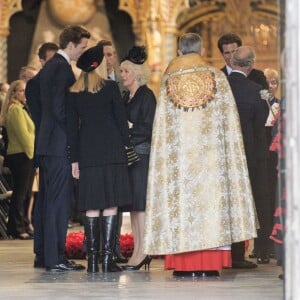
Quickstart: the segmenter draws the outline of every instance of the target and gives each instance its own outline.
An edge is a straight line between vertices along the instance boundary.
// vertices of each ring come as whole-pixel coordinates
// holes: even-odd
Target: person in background
[[[221,68],[221,72],[222,70],[226,76],[230,75],[230,74],[232,70],[231,63],[231,59],[234,52],[238,47],[242,46],[242,40],[237,34],[233,33],[224,33],[218,40],[218,48],[225,61],[225,66]],[[247,77],[258,84],[261,85],[262,89],[268,89],[268,84],[264,75],[263,71],[253,68],[252,69],[250,73],[249,73]]]
[[[279,84],[279,75],[276,69],[268,68],[264,70],[267,81],[269,85],[269,96],[266,100],[269,106],[269,115],[266,124],[265,123],[266,129],[267,144],[270,148],[274,138],[278,131],[278,126],[279,122],[281,101],[275,96],[278,90]],[[277,205],[276,202],[278,182],[278,149],[275,151],[269,148],[269,170],[271,194],[272,206],[271,212],[272,211],[274,212]],[[275,258],[277,259],[277,264],[281,265],[282,261],[281,252],[280,246],[276,243],[274,245]]]
[[[30,189],[29,198],[30,199],[27,213],[29,222],[32,220],[32,228],[30,228],[30,222],[28,227],[32,230],[34,237],[34,251],[35,255],[34,266],[36,268],[45,268],[44,255],[44,240],[43,231],[44,233],[43,225],[44,219],[43,215],[44,197],[45,197],[44,192],[42,173],[39,169],[39,159],[35,154],[34,163],[34,177],[31,179],[36,179],[38,183],[37,192],[37,202],[34,201],[33,189]],[[27,82],[25,92],[27,104],[35,125],[35,135],[38,136],[41,119],[41,110],[40,87],[40,72]],[[51,59],[58,50],[58,44],[48,42],[41,45],[38,51],[38,55],[42,68],[43,68],[47,61]],[[33,211],[33,217],[32,214],[31,207]],[[36,139],[35,141],[35,148],[36,146]]]
[[[40,73],[38,73],[27,81],[25,92],[28,106],[31,114],[36,126],[37,131],[40,125],[41,112],[41,106],[39,94],[39,81]],[[58,50],[58,45],[50,42],[46,42],[41,45],[38,51],[38,55],[41,66],[43,68],[47,61],[53,57]]]
[[[44,242],[44,252],[36,259],[43,262],[47,271],[52,272],[75,271],[85,269],[82,265],[73,263],[67,260],[65,254],[65,246],[68,222],[70,215],[72,196],[72,181],[71,166],[68,156],[66,125],[66,114],[65,109],[69,87],[75,82],[75,77],[70,64],[71,60],[76,61],[87,46],[90,34],[87,30],[80,26],[66,26],[62,31],[59,37],[59,49],[55,55],[44,65],[39,74],[40,101],[41,105],[40,120],[36,144],[36,154],[39,158],[39,164],[42,175],[44,191],[43,207],[40,207],[44,222],[42,235]]]
[[[33,199],[32,187],[35,174],[35,170],[33,167],[30,176],[30,181],[29,179],[28,189],[24,203],[25,215],[25,222],[27,227],[27,231],[32,237],[34,233],[34,231],[33,226],[31,222],[31,214],[29,218],[28,219],[29,214],[29,210],[33,207],[32,203]],[[29,65],[28,65],[21,68],[19,74],[19,79],[24,81],[27,87],[27,82],[31,80],[34,76],[35,77],[38,72],[36,68]],[[30,111],[28,107],[27,100],[24,104],[25,109],[27,110],[30,115]]]
[[[12,175],[13,185],[13,191],[9,208],[7,228],[7,235],[24,240],[33,238],[27,233],[27,227],[25,223],[26,213],[24,208],[24,204],[29,187],[33,166],[34,142],[35,131],[34,124],[25,106],[26,99],[25,96],[25,82],[22,80],[17,80],[12,82],[9,89],[4,103],[2,109],[0,117],[0,124],[6,127],[8,138],[8,146],[7,150],[6,163],[10,170]]]
[[[257,211],[258,218],[260,226],[257,239],[255,239],[258,263],[266,263],[269,258],[270,250],[269,248],[270,242],[268,237],[270,233],[271,227],[270,198],[266,198],[262,202],[257,195],[257,191],[261,189],[260,185],[265,183],[256,180],[258,172],[265,172],[260,169],[264,164],[258,164],[258,157],[268,157],[264,154],[268,151],[265,134],[265,115],[263,109],[264,103],[260,95],[261,86],[250,80],[247,76],[251,71],[255,60],[255,54],[252,48],[248,46],[241,46],[236,49],[232,56],[231,61],[232,71],[228,77],[229,82],[236,102],[240,118],[244,144],[251,185]],[[251,262],[245,261],[245,251],[244,242],[240,242],[232,245],[232,268],[254,268],[258,266]]]
[[[115,48],[112,42],[108,40],[102,40],[98,42],[98,45],[102,46],[103,48],[105,60],[106,60],[107,76],[108,79],[116,81],[120,90],[122,97],[126,91],[126,88],[123,86],[120,73],[118,66],[117,56]]]
[[[210,275],[217,276],[222,268],[231,266],[230,246],[232,242],[238,242],[256,237],[256,225],[255,210],[249,178],[238,113],[229,83],[223,72],[205,64],[201,57],[204,53],[201,37],[193,32],[180,36],[178,56],[172,60],[166,70],[162,82],[154,120],[148,180],[144,248],[144,253],[156,255],[165,255],[165,269],[174,269],[173,276],[197,276]]]
[[[284,98],[280,102],[280,112],[278,117],[274,126],[274,137],[270,147],[270,151],[277,152],[278,156],[278,180],[276,198],[276,206],[274,214],[274,221],[273,228],[271,233],[270,238],[275,244],[276,255],[277,261],[277,265],[281,265],[283,273],[278,276],[282,281],[284,279],[285,259],[285,249],[284,244],[286,228],[286,172],[285,145],[283,137],[285,136],[285,118],[286,104]]]
[[[231,62],[232,56],[235,51],[238,47],[242,46],[242,41],[241,37],[234,33],[229,32],[222,35],[218,40],[218,48],[220,52],[223,57],[225,64],[221,69],[228,78],[232,70]],[[264,151],[263,152],[261,148],[258,152],[263,156],[257,157],[257,163],[261,165],[257,168],[261,170],[256,176],[258,182],[264,182],[264,184],[260,185],[260,189],[256,191],[257,195],[256,198],[261,202],[265,202],[270,196],[270,186],[268,172],[268,152]],[[253,68],[249,74],[248,74],[247,78],[261,86],[261,90],[268,89],[268,84],[264,75],[263,71]],[[233,263],[233,268],[251,268],[255,267],[252,262],[244,259],[243,262],[237,263],[237,259],[234,257],[232,257]],[[232,246],[232,255],[242,252],[242,247],[245,253],[245,243],[239,243]],[[266,102],[263,101],[264,104],[262,108],[266,121],[269,114],[269,108]],[[257,242],[254,241],[254,248],[252,252],[249,256],[251,258],[257,258],[257,253],[256,246]],[[269,219],[269,216],[266,217]]]
[[[7,138],[7,134],[6,129],[4,126],[0,126],[0,141],[1,145],[0,154],[0,173],[4,171],[9,173],[9,172],[8,168],[5,168],[4,165],[4,159],[6,155],[8,139]],[[3,83],[0,83],[0,113],[7,94],[9,88],[9,84],[5,82],[1,82]]]
[[[140,160],[130,166],[129,169],[130,182],[133,196],[133,202],[130,208],[131,224],[134,241],[134,250],[132,255],[129,260],[127,265],[122,268],[126,270],[137,270],[144,265],[149,265],[152,259],[143,253],[143,243],[145,219],[146,196],[148,176],[149,160],[151,143],[152,129],[156,105],[156,100],[154,94],[150,88],[146,85],[150,77],[150,72],[146,63],[147,55],[144,47],[135,46],[130,49],[128,54],[122,61],[120,66],[123,85],[129,90],[123,97],[127,112],[127,117],[130,129],[130,133],[134,148]]]
[[[7,92],[9,88],[9,84],[5,82],[1,82],[3,83],[0,83],[0,111],[1,113],[1,109],[6,96]]]
[[[106,80],[99,76],[95,69],[101,64],[103,57],[103,47],[98,45],[87,50],[78,58],[77,65],[82,71],[76,82],[71,86],[67,109],[67,122],[68,144],[70,148],[70,156],[72,164],[72,177],[79,179],[79,209],[85,212],[85,231],[88,260],[87,272],[94,273],[99,272],[98,263],[100,236],[99,229],[100,210],[103,210],[102,217],[102,272],[118,272],[122,270],[113,259],[116,239],[117,208],[131,203],[126,152],[125,148],[130,146],[129,132],[125,111],[117,84],[111,80]]]
[[[38,71],[35,67],[31,66],[28,65],[21,68],[19,74],[19,78],[20,80],[24,80],[26,83],[38,73]]]

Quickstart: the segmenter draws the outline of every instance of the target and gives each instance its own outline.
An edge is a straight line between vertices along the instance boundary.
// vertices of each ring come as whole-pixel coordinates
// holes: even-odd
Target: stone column
[[[16,12],[22,10],[22,7],[21,0],[0,0],[0,82],[6,82],[7,80],[7,37],[9,34],[9,20],[12,15]]]
[[[7,37],[8,33],[3,33],[0,29],[0,82],[6,82],[7,80]]]
[[[286,135],[285,139],[286,151],[286,162],[287,166],[286,181],[287,204],[286,233],[285,243],[286,249],[285,292],[285,300],[300,299],[300,230],[300,192],[299,188],[300,178],[300,98],[300,61],[299,57],[300,49],[300,22],[299,18],[300,10],[300,2],[297,0],[287,0],[285,5],[286,11],[285,49],[286,53],[286,61],[283,66],[285,68],[286,88]]]

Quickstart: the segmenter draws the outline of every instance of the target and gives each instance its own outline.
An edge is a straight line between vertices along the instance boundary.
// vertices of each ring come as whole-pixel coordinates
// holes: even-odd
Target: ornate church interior
[[[195,1],[155,1],[115,0],[79,1],[73,0],[67,1],[50,0],[46,1],[36,0],[29,0],[25,1],[2,1],[1,36],[1,49],[0,82],[16,80],[21,66],[32,65],[39,68],[36,52],[40,44],[44,42],[57,42],[58,34],[66,24],[77,24],[84,25],[92,34],[89,46],[93,46],[98,40],[107,39],[113,40],[120,60],[122,59],[127,51],[133,44],[146,46],[148,50],[148,63],[152,72],[151,85],[157,90],[162,75],[169,61],[177,55],[177,37],[186,32],[195,32],[201,35],[205,49],[205,61],[216,67],[222,67],[223,62],[217,46],[217,40],[223,33],[234,32],[242,37],[244,45],[253,46],[256,53],[256,67],[260,69],[269,68],[279,69],[279,60],[282,38],[283,21],[280,17],[282,13],[281,1],[272,0],[256,1],[248,0],[238,1],[234,0],[220,1],[203,0]]]
[[[269,68],[277,70],[280,75],[279,86],[276,96],[280,99],[285,96],[285,74],[281,66],[281,54],[285,46],[285,1],[273,0],[77,0],[0,0],[0,83],[18,80],[20,69],[25,66],[31,66],[40,70],[40,65],[37,54],[38,49],[42,43],[51,42],[58,43],[58,35],[66,25],[83,25],[91,34],[88,47],[94,46],[102,39],[113,41],[120,62],[133,45],[144,45],[148,53],[147,63],[151,71],[150,87],[157,96],[164,72],[170,61],[177,56],[177,40],[182,34],[190,32],[198,33],[202,37],[205,50],[204,62],[219,69],[225,64],[217,45],[219,37],[224,33],[233,32],[241,37],[244,45],[252,46],[256,55],[255,68],[262,70]],[[150,269],[116,274],[99,274],[91,276],[85,272],[50,274],[32,267],[34,256],[32,249],[32,241],[10,240],[1,235],[0,223],[0,282],[1,292],[0,299],[62,299],[156,299],[246,299],[283,299],[286,282],[277,278],[282,269],[273,258],[268,265],[260,265],[255,269],[247,270],[224,269],[219,278],[174,278],[171,271],[164,271],[164,260],[160,257],[154,259]],[[0,219],[5,219],[8,200],[0,197]],[[125,215],[123,219],[122,234],[131,233],[129,216]],[[69,228],[69,233],[83,231],[82,226]],[[74,64],[72,66],[76,75],[80,73]],[[251,252],[249,247],[247,254]]]

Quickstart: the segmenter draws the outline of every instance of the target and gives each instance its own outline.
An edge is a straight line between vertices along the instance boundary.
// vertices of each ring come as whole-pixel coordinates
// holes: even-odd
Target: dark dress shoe
[[[232,264],[232,268],[241,269],[252,269],[257,267],[257,263],[256,265],[255,263],[245,260],[241,261],[233,261]]]
[[[280,274],[278,277],[279,279],[284,280],[284,274]]]
[[[173,271],[173,276],[180,277],[217,277],[219,276],[219,272],[217,271]]]
[[[79,264],[78,264],[73,261],[72,261],[67,260],[63,262],[64,264],[71,267],[75,270],[84,270],[85,268],[83,265]]]
[[[62,272],[69,271],[64,267],[62,267],[66,265],[62,264],[58,264],[60,265],[55,265],[51,267],[46,267],[46,271],[49,272]]]
[[[205,277],[207,276],[208,277],[219,277],[220,275],[218,271],[202,271],[203,274],[201,275]]]
[[[180,277],[201,277],[200,270],[199,272],[197,271],[173,271],[173,276]]]
[[[84,269],[85,268],[81,265],[75,264],[68,264],[60,263],[62,264],[58,264],[51,267],[47,267],[46,270],[50,272],[56,272],[73,271],[80,271]]]
[[[44,259],[40,258],[41,257],[36,256],[34,260],[34,268],[45,268]]]
[[[257,259],[257,263],[260,264],[269,264],[270,260],[269,257],[258,257]]]

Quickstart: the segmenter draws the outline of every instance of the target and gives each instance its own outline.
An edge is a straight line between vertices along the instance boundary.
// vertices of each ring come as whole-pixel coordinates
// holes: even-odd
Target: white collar
[[[245,76],[246,78],[247,76],[247,74],[239,70],[232,70],[232,72],[240,73],[241,74]]]
[[[108,73],[108,77],[112,80],[115,81],[116,80],[115,71],[114,70],[109,74]]]
[[[226,65],[227,74],[230,75],[231,71],[232,73],[232,68],[230,66]]]
[[[61,49],[60,49],[56,52],[61,55],[66,59],[69,64],[70,64],[70,57]]]

